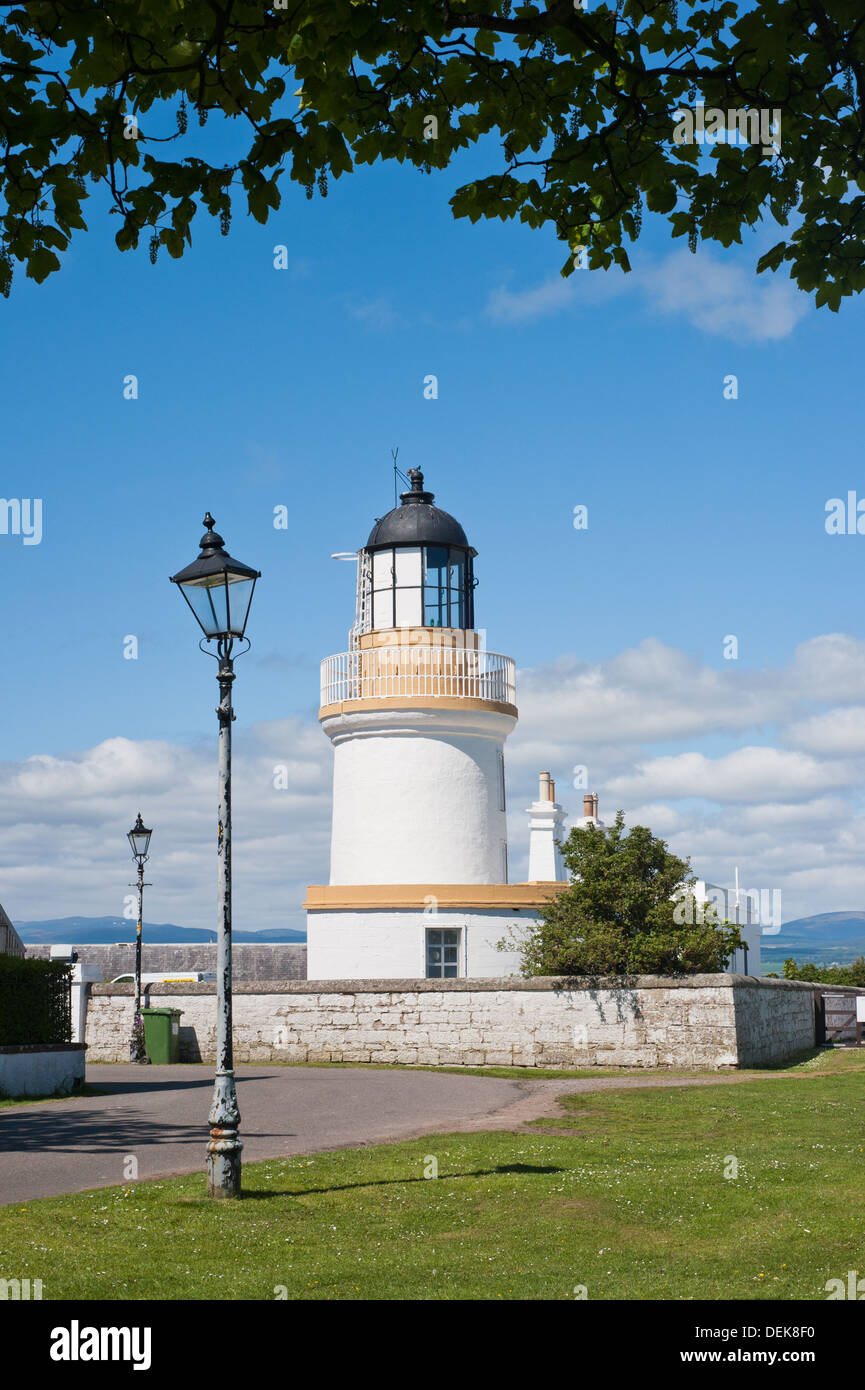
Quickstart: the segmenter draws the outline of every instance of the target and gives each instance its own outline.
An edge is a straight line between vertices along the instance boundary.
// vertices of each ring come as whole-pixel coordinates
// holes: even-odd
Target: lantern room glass
[[[429,626],[461,629],[465,627],[465,560],[461,551],[446,547],[426,547],[424,571],[424,625]]]
[[[378,629],[420,626],[465,629],[469,624],[469,611],[466,555],[460,548],[446,546],[394,547],[374,552],[372,558],[373,627]]]

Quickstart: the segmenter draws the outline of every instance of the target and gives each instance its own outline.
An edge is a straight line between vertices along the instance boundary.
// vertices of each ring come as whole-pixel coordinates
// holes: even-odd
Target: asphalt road
[[[205,1065],[141,1066],[127,1065],[90,1065],[86,1081],[101,1094],[0,1109],[0,1205],[121,1183],[129,1177],[127,1157],[137,1158],[137,1177],[148,1178],[203,1169],[213,1082],[213,1069]],[[516,1081],[428,1072],[259,1066],[236,1068],[244,1161],[411,1138],[436,1131],[487,1127],[490,1116],[519,1102],[526,1090]]]

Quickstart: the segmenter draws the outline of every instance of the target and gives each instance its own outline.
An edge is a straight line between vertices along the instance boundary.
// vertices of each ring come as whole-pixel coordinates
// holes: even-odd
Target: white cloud
[[[134,875],[125,835],[139,810],[154,829],[145,913],[150,921],[171,921],[181,926],[214,926],[216,909],[215,880],[216,765],[210,739],[195,747],[113,738],[89,750],[60,757],[38,756],[0,767],[0,900],[12,918],[25,920],[73,915],[120,915]],[[316,725],[283,719],[236,734],[233,773],[235,924],[246,929],[304,925],[301,905],[307,883],[327,880],[329,854],[331,749]],[[285,768],[286,790],[274,787],[275,768]]]
[[[795,803],[769,802],[738,808],[736,813],[739,826],[750,834],[777,837],[780,831],[792,832],[819,827],[821,834],[838,831],[849,814],[849,807],[841,797],[828,795]]]
[[[716,759],[694,752],[656,758],[638,764],[632,773],[613,778],[609,785],[614,798],[632,800],[637,797],[703,798],[719,802],[750,803],[783,798],[802,799],[826,789],[862,784],[863,765],[852,766],[845,762],[821,762],[808,754],[770,747],[745,747]]]
[[[551,278],[538,285],[515,291],[503,285],[491,292],[486,303],[486,314],[496,321],[514,324],[532,321],[585,304],[598,304],[626,292],[639,294],[647,310],[665,315],[679,315],[704,332],[743,341],[770,341],[789,336],[809,308],[809,299],[790,282],[769,276],[728,258],[723,260],[702,248],[693,256],[688,250],[677,250],[658,262],[643,256],[627,276],[618,269],[575,272],[567,279]]]
[[[703,665],[682,651],[650,638],[603,665],[581,662],[572,657],[519,675],[520,734],[517,747],[530,730],[541,730],[547,746],[565,744],[577,751],[588,743],[604,742],[618,747],[698,736],[711,732],[737,732],[775,722],[792,708],[793,700],[784,687],[782,674],[745,672],[731,662],[716,670]]]
[[[791,666],[790,680],[802,696],[842,704],[865,701],[865,643],[846,634],[825,634],[797,646]]]
[[[530,289],[514,292],[503,286],[491,292],[488,298],[486,309],[488,316],[497,321],[515,323],[534,320],[573,306],[576,300],[578,285],[571,279],[550,279]]]
[[[557,780],[557,795],[571,816],[581,815],[583,787],[571,784],[574,767],[586,766],[589,789],[600,794],[602,816],[609,821],[621,806],[628,824],[646,824],[669,841],[674,852],[692,859],[696,873],[715,882],[729,883],[736,863],[750,884],[783,888],[785,916],[864,907],[860,864],[865,848],[865,827],[860,790],[865,784],[865,752],[865,643],[843,634],[826,634],[799,645],[786,665],[751,671],[732,662],[713,668],[652,638],[600,664],[563,657],[551,665],[519,673],[520,724],[508,744],[509,778],[524,788],[533,788],[537,770],[549,767]],[[525,873],[525,818],[515,811],[511,822],[514,872]]]
[[[761,276],[737,263],[718,260],[707,252],[695,255],[684,250],[673,253],[663,261],[639,271],[638,287],[650,308],[664,314],[682,314],[690,323],[706,332],[740,340],[765,341],[788,337],[809,307],[807,296],[789,282],[766,275]]]
[[[786,731],[788,741],[798,748],[814,753],[835,756],[853,756],[865,754],[865,706],[853,706],[848,708],[837,708],[792,724]]]
[[[530,322],[577,306],[582,303],[594,304],[614,298],[635,288],[633,273],[627,275],[617,267],[606,271],[575,270],[567,279],[561,276],[551,277],[540,284],[523,290],[512,291],[506,286],[501,286],[489,294],[485,308],[487,315],[495,321],[513,323]]]
[[[383,297],[378,297],[374,299],[360,302],[349,306],[349,311],[353,317],[375,331],[384,331],[397,325],[402,319],[389,300]]]
[[[520,721],[507,749],[511,874],[518,880],[527,870],[527,807],[536,794],[538,770],[551,769],[559,798],[570,816],[582,815],[583,786],[574,784],[574,767],[585,766],[606,821],[621,807],[629,824],[647,824],[710,881],[726,884],[736,863],[749,884],[783,888],[785,916],[864,907],[861,869],[865,840],[861,793],[865,777],[865,644],[843,634],[827,634],[800,645],[783,666],[750,671],[732,662],[713,668],[652,638],[601,663],[578,662],[572,655],[518,676]],[[211,739],[188,745],[116,737],[84,750],[0,765],[0,900],[14,918],[119,915],[133,875],[125,835],[139,809],[154,830],[146,909],[148,920],[211,927],[215,919],[215,858],[216,767]],[[235,919],[239,928],[301,925],[305,885],[328,880],[332,750],[314,720],[274,720],[234,734]],[[287,791],[273,787],[276,767],[286,768]]]

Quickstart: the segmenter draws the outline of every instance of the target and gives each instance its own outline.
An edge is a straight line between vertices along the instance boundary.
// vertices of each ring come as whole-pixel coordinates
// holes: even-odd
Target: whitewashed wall
[[[489,709],[442,710],[409,708],[334,715],[322,720],[322,727],[335,745],[330,883],[348,885],[430,883],[453,884],[504,883],[503,844],[507,839],[506,815],[500,804],[499,755],[516,719]]]
[[[69,1094],[85,1081],[85,1050],[83,1045],[58,1044],[50,1045],[0,1046],[0,1096],[50,1096],[56,1093]]]
[[[426,929],[459,929],[461,933],[459,976],[496,979],[519,974],[520,960],[517,952],[498,952],[496,942],[506,936],[510,925],[535,920],[536,913],[528,910],[449,910],[440,908],[427,914],[417,910],[383,909],[372,911],[314,911],[307,914],[307,980],[404,978],[410,980],[426,975]]]

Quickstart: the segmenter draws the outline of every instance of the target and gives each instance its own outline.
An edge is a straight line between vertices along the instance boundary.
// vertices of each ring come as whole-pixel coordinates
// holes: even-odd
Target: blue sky
[[[167,576],[194,558],[208,507],[233,554],[262,570],[236,689],[239,768],[283,760],[297,770],[297,794],[275,802],[261,770],[248,786],[247,869],[238,861],[238,895],[245,926],[298,925],[303,882],[326,881],[329,747],[315,725],[319,659],[345,647],[354,605],[354,567],[329,559],[332,551],[356,549],[393,500],[390,448],[399,446],[401,467],[421,466],[441,506],[457,515],[479,553],[476,617],[489,642],[526,670],[528,722],[510,746],[509,791],[514,819],[512,865],[524,873],[524,819],[538,767],[550,765],[568,810],[579,811],[570,769],[585,762],[605,812],[654,809],[654,826],[707,877],[726,883],[738,861],[760,885],[783,880],[786,913],[861,907],[859,762],[865,752],[856,711],[865,704],[860,593],[863,537],[826,535],[825,501],[865,485],[861,464],[861,303],[819,313],[782,278],[754,275],[757,256],[779,237],[767,226],[731,252],[702,247],[695,258],[647,214],[631,277],[583,271],[561,281],[562,246],[517,224],[454,222],[447,197],[483,161],[476,155],[427,178],[408,167],[361,169],[311,201],[286,182],[283,209],[262,228],[236,210],[229,238],[200,216],[182,262],[114,250],[114,219],[93,211],[60,272],[40,287],[20,279],[3,307],[3,496],[43,498],[42,544],[0,535],[5,646],[0,754],[4,783],[0,899],[14,918],[114,912],[127,875],[123,836],[137,810],[163,824],[163,886],[158,885],[155,836],[150,918],[199,925],[210,921],[211,781],[216,687],[210,663],[198,653],[193,621]],[[788,760],[762,801],[735,758],[753,746]],[[288,532],[273,529],[273,508],[285,503],[292,516]],[[126,374],[139,377],[139,399],[123,400]],[[739,661],[722,658],[727,634],[739,638]],[[588,530],[573,529],[575,505],[588,505]],[[122,658],[126,635],[138,636],[139,660]],[[272,267],[277,244],[288,246],[289,270]],[[722,398],[728,373],[738,376],[738,400]],[[438,400],[422,394],[428,373],[438,376]],[[839,825],[853,838],[838,859]],[[634,711],[658,710],[644,729]]]

